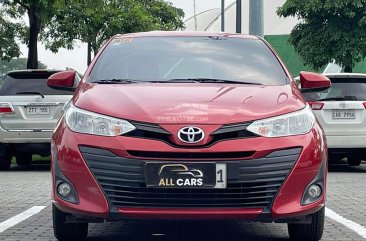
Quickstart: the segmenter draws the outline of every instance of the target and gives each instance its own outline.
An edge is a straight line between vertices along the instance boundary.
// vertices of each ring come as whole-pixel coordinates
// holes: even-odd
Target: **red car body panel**
[[[76,107],[105,115],[123,119],[158,124],[169,133],[175,133],[181,128],[191,124],[205,130],[206,136],[198,145],[204,145],[210,142],[210,134],[219,129],[222,125],[257,120],[293,112],[304,108],[307,104],[292,79],[289,84],[281,86],[266,86],[223,84],[156,84],[152,83],[125,85],[102,85],[87,83],[87,78],[105,47],[110,43],[110,39],[95,57],[75,92],[72,102]],[[137,156],[131,156],[127,150],[146,151],[202,153],[252,151],[254,155],[241,159],[248,160],[264,157],[272,152],[294,148],[303,148],[292,170],[280,188],[271,206],[270,215],[273,220],[304,216],[315,212],[324,207],[326,188],[319,200],[308,205],[301,205],[301,199],[307,187],[319,173],[322,165],[327,165],[325,136],[317,122],[308,134],[293,136],[273,138],[260,137],[244,139],[233,139],[221,141],[209,146],[189,148],[173,134],[171,141],[181,147],[173,146],[158,140],[136,138],[127,136],[107,137],[75,133],[68,128],[62,118],[55,129],[52,145],[52,165],[57,161],[64,175],[75,187],[79,200],[78,204],[63,201],[55,192],[55,174],[53,170],[53,187],[52,198],[55,205],[62,211],[74,214],[94,217],[109,218],[111,210],[106,197],[79,150],[80,146],[93,147],[110,151],[118,156],[131,159],[142,160]],[[260,208],[146,208],[116,207],[121,218],[182,219],[236,219],[255,220],[265,211]],[[257,37],[233,34],[198,32],[152,32],[114,36],[114,38],[133,38],[149,36],[226,36],[224,37],[258,39]],[[273,49],[264,41],[277,57],[279,62],[291,80],[290,74]],[[236,159],[224,158],[219,161],[231,162]],[[327,168],[324,168],[324,181],[326,176]],[[170,161],[168,157],[164,161]]]
[[[228,85],[222,84],[198,84],[194,85],[190,84],[155,84],[151,83],[130,85],[119,88],[118,84],[114,85],[103,85],[83,83],[74,99],[74,105],[82,109],[93,111],[98,110],[103,110],[103,114],[123,119],[162,124],[191,123],[219,124],[236,123],[262,119],[295,111],[305,107],[305,102],[298,101],[303,98],[297,88],[291,85],[277,86]],[[182,117],[181,119],[175,119],[176,115]],[[194,119],[186,118],[183,117],[194,117]]]

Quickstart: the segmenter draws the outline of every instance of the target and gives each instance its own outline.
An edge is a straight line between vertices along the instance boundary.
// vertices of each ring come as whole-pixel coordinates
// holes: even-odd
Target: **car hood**
[[[200,124],[222,124],[243,122],[261,119],[295,111],[305,107],[305,102],[299,91],[294,84],[290,84],[281,86],[267,86],[236,84],[166,83],[122,84],[99,84],[81,83],[73,100],[75,106],[83,109],[102,114],[119,118],[144,122],[167,124],[187,124],[191,123]]]

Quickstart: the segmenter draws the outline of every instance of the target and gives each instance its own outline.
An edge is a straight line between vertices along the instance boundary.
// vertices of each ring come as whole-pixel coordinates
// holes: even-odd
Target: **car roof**
[[[237,38],[250,39],[257,40],[261,39],[257,36],[244,34],[237,34],[221,32],[217,32],[195,31],[151,31],[149,32],[140,32],[136,33],[120,34],[115,35],[114,38],[119,38],[134,37],[228,37]]]
[[[366,78],[366,74],[362,73],[328,73],[323,75],[327,76],[329,78]]]

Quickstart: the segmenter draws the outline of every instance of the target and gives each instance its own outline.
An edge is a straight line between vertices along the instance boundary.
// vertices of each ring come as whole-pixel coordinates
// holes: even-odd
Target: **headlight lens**
[[[247,130],[255,134],[266,137],[279,137],[297,135],[305,134],[309,132],[313,126],[315,122],[315,117],[308,104],[304,109],[291,113],[279,116],[261,120],[256,121],[251,124],[247,127]]]
[[[97,135],[104,136],[118,136],[129,132],[134,130],[135,128],[132,124],[125,120],[115,118],[107,116],[102,115],[95,113],[80,109],[70,104],[65,114],[65,118],[67,126],[74,132]]]

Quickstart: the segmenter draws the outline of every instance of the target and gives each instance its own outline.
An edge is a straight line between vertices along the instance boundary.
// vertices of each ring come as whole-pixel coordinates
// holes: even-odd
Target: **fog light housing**
[[[319,170],[315,178],[312,180],[304,191],[301,201],[301,205],[303,206],[311,204],[321,199],[324,194],[325,196],[325,174],[324,176],[327,161],[327,157],[326,152],[324,152],[323,157],[323,161]]]
[[[318,185],[316,184],[312,184],[308,189],[307,191],[309,196],[315,199],[317,199],[321,196],[322,192],[322,188]]]
[[[71,191],[71,187],[68,183],[62,182],[63,183],[59,184],[57,190],[59,195],[63,197],[66,197],[70,195]]]
[[[53,191],[55,195],[56,196],[62,200],[71,203],[78,205],[79,204],[79,200],[77,192],[71,181],[66,178],[64,174],[62,172],[58,163],[57,154],[56,156],[56,151],[53,146],[51,150],[52,163],[52,167],[54,175],[54,187]]]

